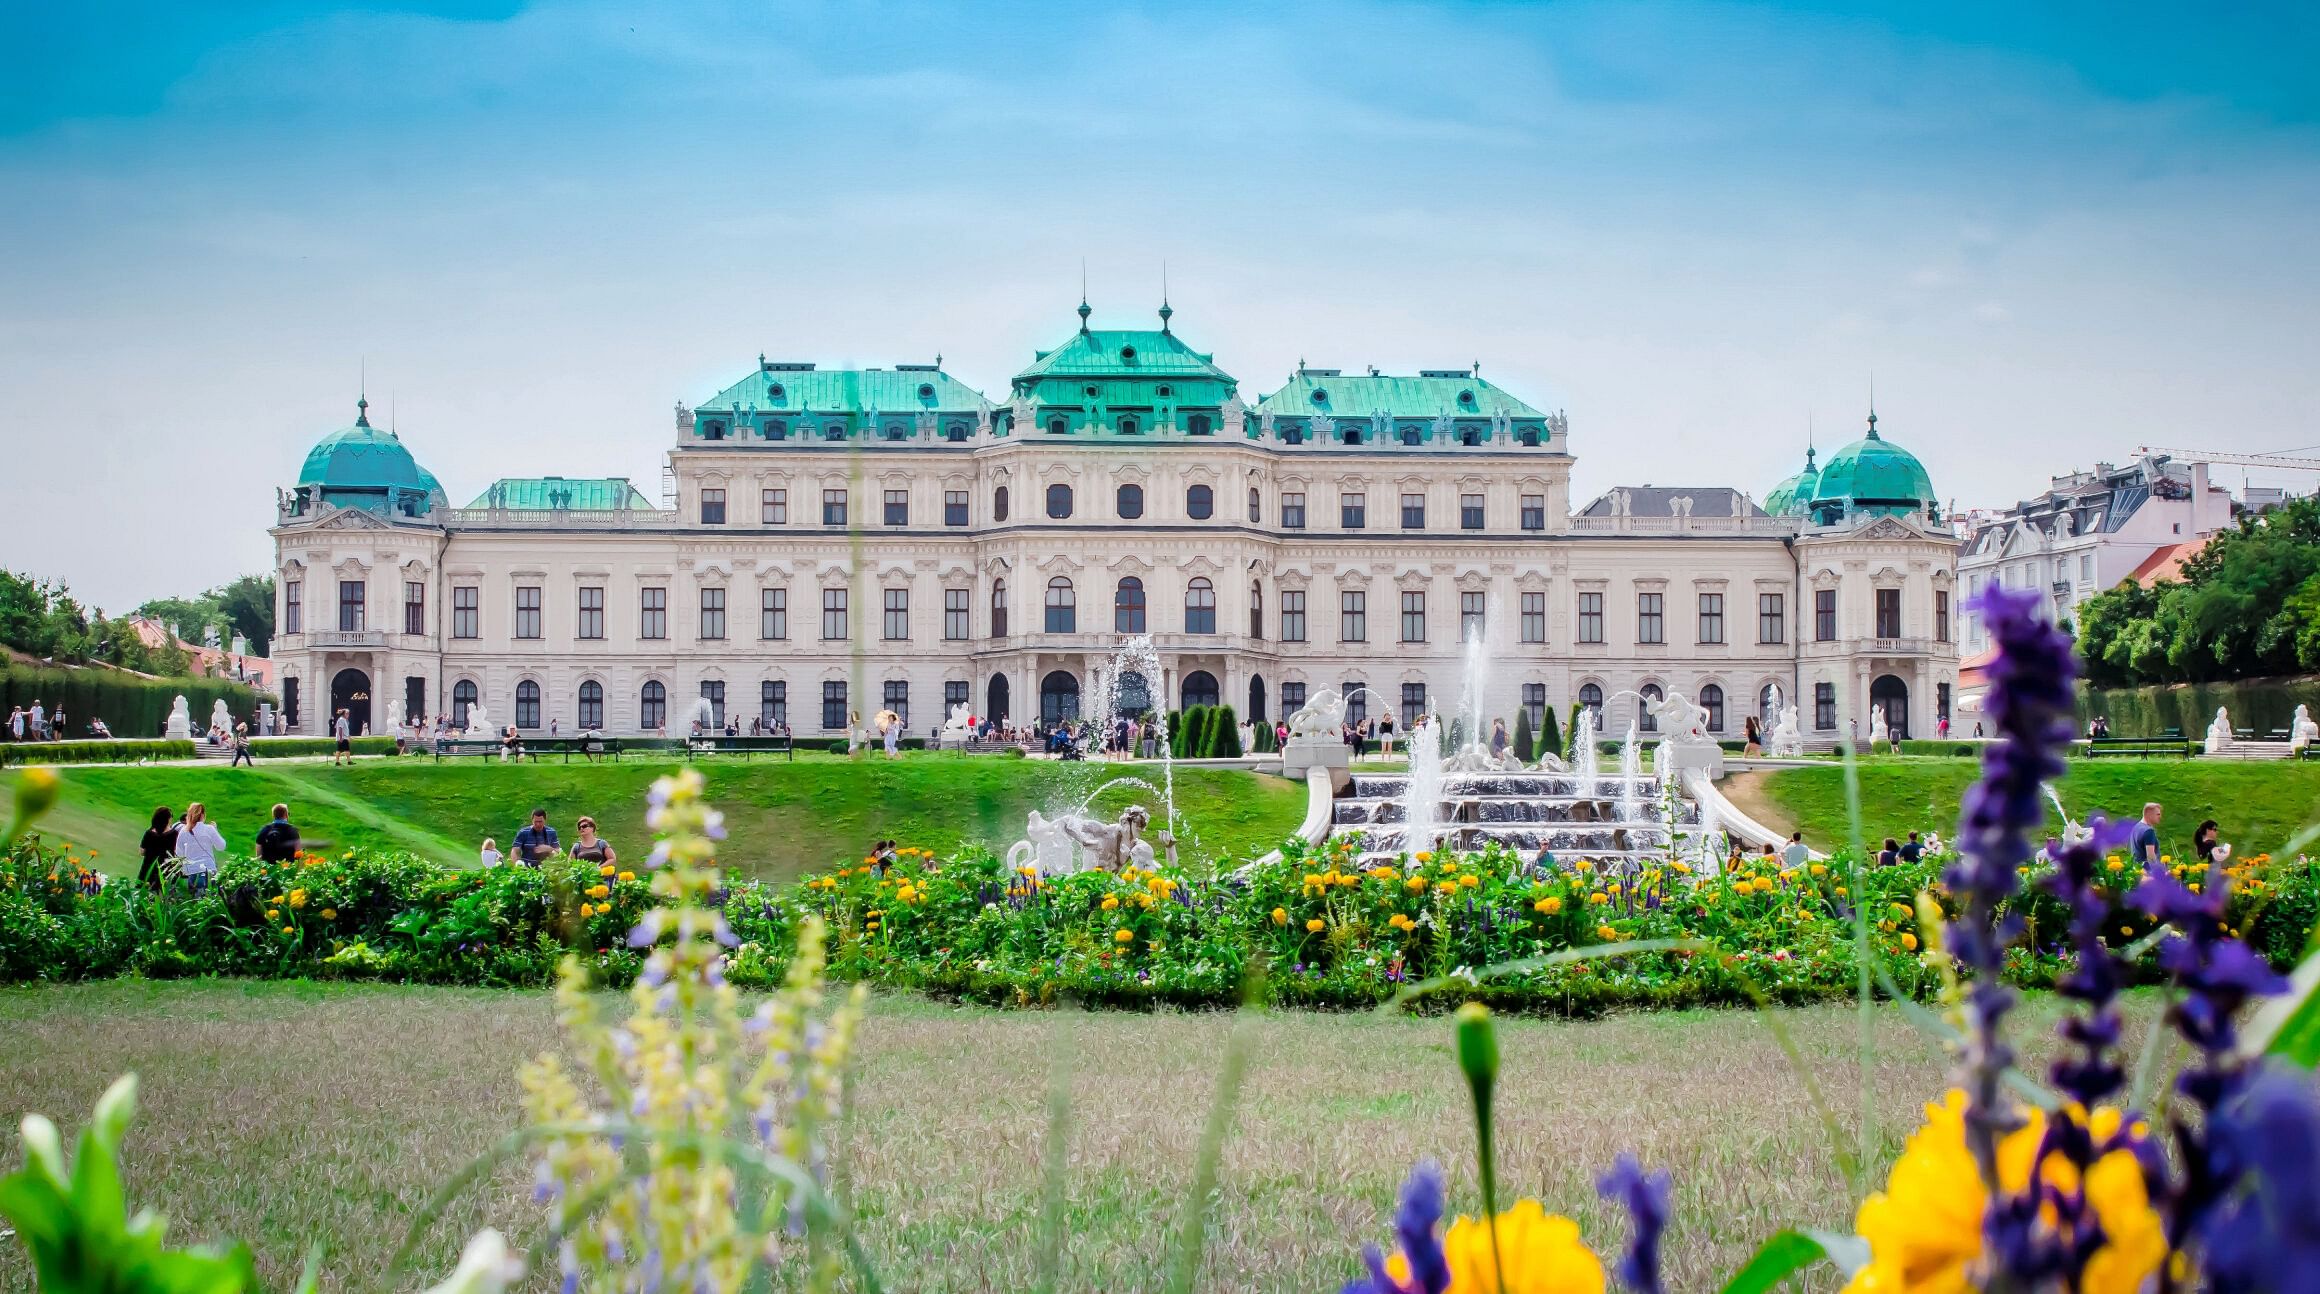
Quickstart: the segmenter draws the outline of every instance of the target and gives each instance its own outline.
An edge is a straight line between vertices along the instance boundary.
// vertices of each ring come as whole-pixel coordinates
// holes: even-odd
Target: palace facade
[[[1252,719],[1282,716],[1323,690],[1354,691],[1354,715],[1455,710],[1465,640],[1482,639],[1493,715],[1595,704],[1612,733],[1642,713],[1633,696],[1685,691],[1730,738],[1777,692],[1798,706],[1807,740],[1833,741],[1876,705],[1898,731],[1929,736],[1954,695],[1956,544],[1921,465],[1875,429],[1756,501],[1730,485],[1621,487],[1573,507],[1571,427],[1463,367],[1401,376],[1308,367],[1250,404],[1234,378],[1175,334],[1165,305],[1156,330],[1092,329],[1084,302],[1077,333],[1034,359],[993,401],[932,364],[841,370],[763,358],[734,385],[677,414],[660,500],[622,478],[504,478],[458,508],[394,434],[358,419],[318,442],[277,509],[278,667],[289,730],[320,733],[341,707],[363,728],[486,707],[490,722],[529,730],[684,731],[704,699],[714,715],[841,735],[850,714],[893,708],[926,733],[956,704],[1015,723],[1077,714],[1105,686],[1157,707],[1228,703]],[[1104,677],[1124,639],[1150,636],[1159,673]]]

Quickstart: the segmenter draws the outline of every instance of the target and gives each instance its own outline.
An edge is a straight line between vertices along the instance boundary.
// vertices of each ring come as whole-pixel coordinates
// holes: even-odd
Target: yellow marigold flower
[[[1441,881],[1436,886],[1436,892],[1440,894],[1455,894],[1459,887],[1454,881]]]
[[[1910,1137],[1882,1192],[1872,1194],[1858,1209],[1855,1229],[1870,1246],[1870,1261],[1853,1276],[1845,1294],[1919,1294],[1971,1290],[1970,1269],[1982,1254],[1987,1191],[1964,1138],[1965,1094],[1953,1089],[1941,1103],[1927,1105],[1927,1123]],[[2119,1148],[2091,1167],[2083,1186],[2106,1243],[2089,1261],[2082,1288],[2088,1294],[2134,1294],[2156,1271],[2167,1252],[2161,1221],[2149,1203],[2140,1167],[2132,1150]],[[2023,1126],[2002,1139],[1997,1155],[2000,1186],[2011,1195],[2027,1190],[2046,1130],[2044,1112],[2031,1110]],[[2097,1143],[2110,1139],[2120,1127],[2116,1109],[2102,1109],[2088,1123]],[[2067,1186],[2075,1174],[2068,1162],[2049,1155],[2038,1175],[2046,1181]]]
[[[1101,905],[1102,910],[1109,911],[1116,910],[1119,905],[1119,899],[1115,896],[1107,896],[1101,901]]]
[[[1592,859],[1581,858],[1575,864],[1576,869],[1582,872],[1592,871],[1595,865]]]
[[[2113,858],[2106,863],[2106,870],[2113,872],[2121,871],[2123,867],[2123,863],[2120,859]]]
[[[1123,928],[1115,932],[1114,939],[1116,943],[1123,945],[1133,943],[1135,936],[1131,930]]]
[[[600,865],[599,874],[607,877],[615,875],[615,865],[607,863]]]
[[[1320,918],[1311,918],[1306,923],[1306,928],[1309,933],[1318,933],[1326,929],[1326,922]]]
[[[1429,884],[1423,876],[1414,875],[1409,877],[1406,883],[1406,888],[1414,893],[1424,891]]]
[[[1288,922],[1289,918],[1285,908],[1277,907],[1271,911],[1271,920],[1278,926],[1285,926]]]
[[[328,920],[335,920],[337,916],[335,908],[326,908],[321,910],[320,914],[323,919]]]
[[[286,925],[282,928],[282,932],[287,935],[295,933],[295,927]]]
[[[1825,876],[1828,871],[1826,864],[1820,863],[1812,863],[1809,869],[1812,875],[1816,877]]]
[[[1468,1216],[1460,1216],[1447,1228],[1442,1249],[1451,1275],[1450,1291],[1458,1294],[1600,1294],[1605,1287],[1603,1265],[1581,1240],[1577,1224],[1567,1217],[1547,1214],[1536,1199],[1525,1199],[1499,1214],[1492,1227]],[[1389,1263],[1389,1275],[1394,1273],[1393,1263],[1407,1264],[1399,1253]],[[1502,1280],[1497,1261],[1506,1262]],[[1491,1234],[1496,1231],[1495,1253]]]
[[[1534,907],[1539,913],[1552,915],[1559,912],[1562,907],[1562,900],[1557,896],[1550,895],[1537,900]]]
[[[1609,925],[1600,925],[1596,932],[1598,937],[1605,941],[1616,941],[1619,937],[1619,932]]]
[[[266,919],[271,922],[279,919],[279,910],[274,908],[268,908],[265,914]]]
[[[1431,851],[1419,851],[1413,855],[1415,861],[1422,864],[1431,861],[1433,856]]]
[[[1917,936],[1911,932],[1903,931],[1900,936],[1900,941],[1905,949],[1913,951],[1917,949],[1919,944]]]
[[[1155,901],[1152,895],[1148,893],[1140,893],[1134,896],[1136,902],[1141,909],[1149,911],[1154,905]]]
[[[590,887],[586,892],[591,898],[603,899],[609,896],[609,887],[600,884]]]
[[[1912,915],[1912,909],[1907,905],[1897,901],[1889,904],[1889,910],[1895,920],[1908,920]]]
[[[1478,877],[1470,873],[1459,876],[1458,882],[1461,887],[1468,888],[1479,888],[1480,881]]]
[[[290,892],[288,900],[289,906],[295,909],[301,909],[307,904],[307,892],[303,889],[296,889]]]
[[[622,871],[618,873],[617,878],[621,883],[632,883],[636,878],[634,871]]]
[[[594,913],[592,905],[584,902],[578,907],[578,916],[583,919],[591,917]]]

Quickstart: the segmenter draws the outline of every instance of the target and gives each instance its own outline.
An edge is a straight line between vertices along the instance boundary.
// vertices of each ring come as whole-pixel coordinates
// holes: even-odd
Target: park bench
[[[2191,745],[2179,737],[2173,738],[2110,738],[2090,739],[2087,743],[2086,755],[2090,758],[2110,756],[2132,756],[2143,759],[2155,756],[2178,758],[2188,757]]]
[[[622,748],[620,741],[597,734],[576,737],[557,737],[542,739],[526,739],[524,743],[527,754],[536,759],[548,755],[560,755],[567,764],[575,754],[593,762],[599,758],[617,758]]]
[[[438,761],[445,757],[476,756],[498,757],[502,750],[501,742],[496,739],[473,740],[461,739],[439,739],[433,743],[432,752]],[[519,745],[519,757],[537,760],[537,752],[531,748],[530,742]]]
[[[761,736],[705,734],[686,739],[685,748],[688,756],[703,754],[736,754],[752,756],[759,753],[779,752],[794,761],[794,742],[787,736]]]

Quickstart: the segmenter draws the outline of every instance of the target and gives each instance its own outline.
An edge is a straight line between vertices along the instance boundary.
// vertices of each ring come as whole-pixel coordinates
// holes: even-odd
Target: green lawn
[[[2093,811],[2132,816],[2149,800],[2164,805],[2163,837],[2170,851],[2187,854],[2190,834],[2202,819],[2213,817],[2239,852],[2279,851],[2301,828],[2320,820],[2320,764],[2184,760],[2074,759],[2056,789],[2073,819],[2082,821]],[[1863,829],[1871,843],[1912,830],[1937,829],[1946,837],[1954,836],[1962,793],[1979,775],[1979,761],[1950,758],[1885,758],[1863,760],[1859,766]],[[1745,809],[1766,809],[1767,826],[1804,829],[1807,841],[1822,850],[1843,844],[1848,819],[1842,766],[1834,765],[1743,774],[1733,780],[1733,796]]]
[[[651,841],[643,819],[648,785],[675,765],[661,763],[503,765],[484,761],[436,762],[417,759],[370,759],[342,769],[323,762],[280,762],[256,768],[79,766],[59,769],[65,793],[42,829],[47,836],[98,850],[100,869],[134,873],[137,841],[155,806],[203,801],[230,840],[240,846],[265,822],[272,802],[287,801],[307,837],[333,845],[406,849],[448,862],[472,863],[481,838],[493,836],[504,852],[532,806],[544,806],[568,842],[574,817],[590,813],[619,851],[641,855]],[[1001,848],[1019,837],[1028,810],[1070,807],[1119,776],[1161,781],[1157,765],[1119,766],[932,754],[853,761],[830,756],[703,762],[710,797],[728,816],[730,838],[723,855],[738,874],[778,879],[856,858],[881,836],[942,851],[972,841]],[[1262,852],[1296,829],[1306,807],[1303,784],[1236,770],[1180,769],[1175,790],[1191,857]],[[1158,796],[1133,788],[1101,789],[1095,807],[1113,811],[1135,798],[1157,805]],[[0,789],[12,788],[15,772],[0,773]]]
[[[271,1283],[286,1288],[310,1242],[327,1242],[325,1289],[368,1289],[429,1192],[517,1125],[517,1065],[558,1042],[547,993],[223,981],[121,982],[1,990],[0,1161],[16,1163],[16,1116],[37,1109],[75,1128],[114,1075],[139,1072],[142,1108],[126,1147],[131,1200],[165,1209],[180,1243],[229,1234],[254,1244]],[[1039,1204],[1050,1058],[1063,1047],[1072,1070],[1065,1291],[1157,1290],[1231,1018],[1225,1015],[999,1012],[881,996],[861,1036],[856,1098],[838,1159],[887,1289],[925,1291],[1029,1289]],[[1593,1178],[1624,1147],[1675,1176],[1674,1218],[1666,1248],[1670,1289],[1714,1289],[1767,1234],[1792,1223],[1849,1229],[1856,1197],[1835,1166],[1804,1089],[1763,1020],[1747,1012],[1661,1012],[1586,1023],[1502,1020],[1500,1180],[1576,1218],[1598,1252],[1616,1252],[1625,1223],[1596,1199]],[[1393,1192],[1416,1158],[1432,1155],[1450,1166],[1453,1208],[1475,1212],[1469,1114],[1443,1020],[1293,1013],[1263,1020],[1220,1179],[1204,1291],[1334,1291],[1356,1272],[1361,1241],[1388,1240]],[[1879,1116],[1878,1175],[1945,1081],[1940,1049],[1889,1010],[1878,1017],[1871,1093]],[[1850,1129],[1862,1101],[1850,1006],[1780,1012],[1780,1018]],[[422,1250],[422,1271],[447,1272],[462,1236],[487,1223],[528,1242],[541,1217],[515,1168],[456,1206]],[[2046,1053],[2057,1002],[2040,994],[2011,1019],[2033,1065]],[[0,1289],[29,1283],[20,1252],[0,1241]],[[2157,1003],[2141,993],[2128,1003],[2130,1056]]]

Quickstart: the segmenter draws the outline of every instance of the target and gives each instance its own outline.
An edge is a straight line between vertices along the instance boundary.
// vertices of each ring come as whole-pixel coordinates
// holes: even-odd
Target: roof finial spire
[[[1088,303],[1086,260],[1082,257],[1082,288],[1081,299],[1077,312],[1081,320],[1080,331],[1084,336],[1088,331],[1088,321],[1092,311]]]
[[[1167,279],[1167,267],[1165,259],[1161,266],[1162,276],[1162,302],[1158,312],[1162,325],[1163,334],[1169,332],[1173,312],[1168,300]]]
[[[1807,470],[1812,470],[1814,466],[1816,453],[1814,445],[1814,423],[1812,411],[1808,410],[1808,435]]]
[[[370,425],[367,421],[367,357],[358,360],[358,416],[356,425],[366,427]]]
[[[1876,429],[1878,419],[1875,411],[1874,396],[1874,376],[1873,371],[1870,377],[1869,408],[1867,418],[1867,438],[1873,440],[1880,438]]]

